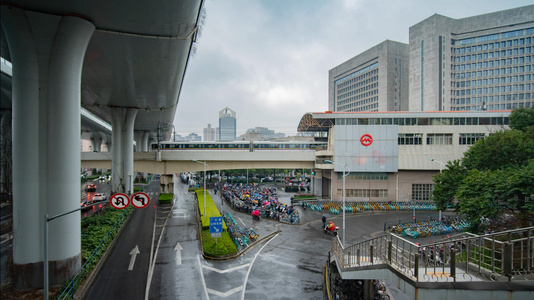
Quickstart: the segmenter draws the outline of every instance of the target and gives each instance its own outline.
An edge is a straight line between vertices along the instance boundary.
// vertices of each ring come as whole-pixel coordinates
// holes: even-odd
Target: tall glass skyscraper
[[[236,113],[226,106],[224,109],[219,112],[219,141],[234,141],[236,138]]]

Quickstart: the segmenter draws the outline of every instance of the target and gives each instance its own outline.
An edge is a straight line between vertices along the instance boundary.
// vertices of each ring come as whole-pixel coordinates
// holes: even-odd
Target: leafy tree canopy
[[[512,113],[509,118],[510,122],[510,128],[523,131],[532,130],[534,127],[534,106],[529,108],[521,108],[515,109]]]
[[[534,138],[529,134],[525,132],[517,130],[507,130],[494,133],[483,139],[479,140],[465,152],[462,161],[463,166],[469,170],[475,169],[480,170],[495,170],[507,167],[518,166],[526,164],[529,158],[534,158]]]
[[[456,199],[458,203],[457,212],[466,215],[476,227],[480,226],[481,217],[492,219],[491,226],[500,229],[510,225],[510,219],[516,223],[510,226],[524,227],[534,225],[534,108],[514,110],[510,116],[510,125],[511,129],[493,133],[487,137],[478,141],[464,153],[464,157],[460,160],[449,162],[445,171],[433,177],[436,184],[433,191],[434,200],[439,209],[444,209]]]

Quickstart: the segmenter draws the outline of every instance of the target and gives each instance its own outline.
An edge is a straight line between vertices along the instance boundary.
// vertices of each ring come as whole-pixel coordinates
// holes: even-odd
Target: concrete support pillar
[[[149,131],[145,131],[143,136],[142,143],[143,146],[142,151],[146,151],[145,152],[150,150],[148,140],[149,142],[150,133]]]
[[[17,289],[43,287],[44,234],[43,221],[45,213],[52,216],[79,208],[80,132],[80,96],[81,70],[86,49],[95,27],[89,21],[77,17],[52,15],[28,11],[2,4],[1,9],[2,28],[6,35],[13,65],[13,79],[12,83],[13,99],[13,244],[14,282]],[[80,245],[80,213],[74,213],[54,220],[49,225],[49,285],[57,285],[73,277],[81,268]]]
[[[107,140],[103,143],[105,144],[108,151],[108,152],[112,152],[112,140],[110,137],[109,139],[105,139]]]
[[[95,152],[101,152],[102,138],[98,132],[95,132],[91,133],[91,138],[90,138],[92,146],[92,151]]]
[[[137,109],[116,108],[112,110],[112,141],[113,145],[112,158],[112,193],[126,193],[133,192],[133,181],[134,177],[133,168],[133,145],[134,131],[133,131]]]
[[[12,164],[11,166],[12,158],[12,119],[11,110],[2,110],[0,114],[0,193],[6,193],[11,192]]]

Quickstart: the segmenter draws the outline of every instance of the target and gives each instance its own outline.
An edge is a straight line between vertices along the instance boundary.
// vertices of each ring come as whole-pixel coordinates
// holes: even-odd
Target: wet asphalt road
[[[135,211],[100,273],[86,295],[86,299],[145,299],[145,294],[151,299],[323,299],[322,273],[327,257],[332,237],[321,230],[321,212],[301,211],[303,225],[289,225],[265,219],[253,221],[251,216],[229,210],[240,225],[255,228],[261,238],[271,236],[257,243],[238,258],[224,261],[204,260],[199,243],[196,207],[194,197],[187,192],[187,186],[175,181],[176,200],[172,210],[155,204],[159,212],[155,212],[152,204],[147,208]],[[394,213],[346,214],[346,244],[350,245],[383,234],[384,222],[411,219],[412,212]],[[128,270],[132,259],[129,253],[137,244],[140,250],[132,270]],[[416,212],[418,219],[437,218],[437,212]],[[279,200],[288,203],[291,195],[279,191]],[[342,228],[342,215],[328,218]],[[216,204],[220,206],[221,198],[209,191]]]

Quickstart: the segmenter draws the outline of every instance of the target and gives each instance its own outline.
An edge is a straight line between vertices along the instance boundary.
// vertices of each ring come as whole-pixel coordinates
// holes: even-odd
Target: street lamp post
[[[337,163],[335,163],[329,160],[324,160],[324,163],[328,164],[332,164],[339,165],[344,167],[343,176],[343,203],[342,207],[343,211],[343,247],[345,247],[345,231],[346,233],[345,226],[345,198],[346,192],[345,185],[346,181],[345,178],[349,173],[348,167],[345,163],[344,165]]]
[[[203,178],[204,184],[203,183],[204,193],[204,211],[203,215],[205,218],[206,212],[206,171],[208,167],[207,163],[195,160],[194,158],[192,161],[197,163],[205,165],[204,166],[204,174]]]
[[[442,170],[444,166],[446,166],[443,162],[435,160],[434,158],[429,158],[429,162],[430,161],[436,162],[440,164],[440,175],[442,172]],[[439,220],[441,223],[441,210],[439,210]]]
[[[132,187],[133,183],[132,182],[132,174],[128,174],[129,178],[128,189],[128,194],[131,195],[132,193],[133,188]]]

